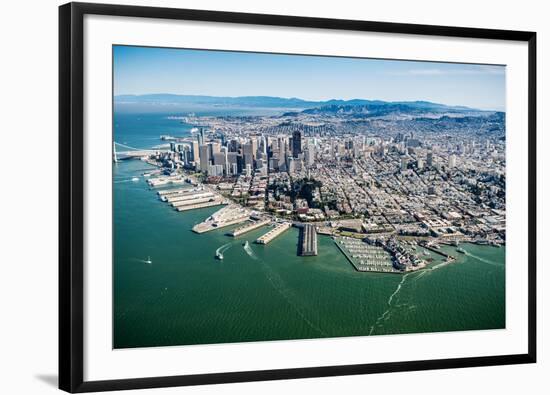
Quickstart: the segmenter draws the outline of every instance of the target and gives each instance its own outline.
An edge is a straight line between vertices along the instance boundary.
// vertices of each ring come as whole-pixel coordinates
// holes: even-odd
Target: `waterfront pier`
[[[299,243],[299,256],[315,256],[318,254],[317,245],[317,235],[316,230],[314,225],[309,224],[305,224],[300,230]]]
[[[457,259],[453,256],[448,254],[440,250],[433,247],[427,243],[421,245],[422,247],[435,253],[446,258],[448,260],[453,260]]]
[[[186,194],[181,196],[177,196],[169,197],[166,199],[172,206],[176,207],[179,205],[185,205],[186,202],[203,199],[213,199],[217,197],[214,193],[210,192],[204,192],[202,193],[198,193]]]
[[[254,241],[258,244],[262,244],[266,245],[272,241],[287,230],[292,226],[290,222],[285,222],[280,224],[279,224],[260,237]]]
[[[232,205],[230,205],[219,210],[204,221],[194,226],[192,229],[195,233],[204,233],[212,230],[219,229],[232,225],[238,224],[249,220],[250,214],[248,210]]]
[[[197,209],[212,207],[216,206],[221,205],[227,204],[227,202],[223,200],[217,199],[216,200],[200,203],[195,203],[188,205],[175,207],[176,211],[180,212],[192,210]]]
[[[157,193],[160,197],[164,196],[167,197],[181,194],[195,191],[197,189],[190,187],[184,187],[182,188],[172,189],[158,190]]]
[[[186,179],[180,176],[167,176],[165,177],[161,177],[153,178],[146,181],[149,185],[149,186],[154,188],[169,185],[177,185],[184,184],[186,183]]]
[[[187,200],[174,202],[170,204],[176,209],[183,207],[206,203],[211,202],[221,202],[221,199],[211,196],[212,197],[195,198]]]
[[[236,237],[251,231],[259,228],[270,223],[272,221],[269,219],[259,219],[259,220],[248,223],[235,229],[231,232],[228,233],[229,236]]]

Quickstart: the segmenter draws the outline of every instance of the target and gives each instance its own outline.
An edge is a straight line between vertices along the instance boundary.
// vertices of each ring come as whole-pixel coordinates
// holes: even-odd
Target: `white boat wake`
[[[473,258],[477,260],[488,264],[493,266],[502,267],[503,269],[504,265],[502,264],[500,264],[483,258],[473,254],[466,252],[465,256],[466,255]]]
[[[414,277],[414,282],[425,276],[430,274],[434,271],[444,267],[450,264],[452,262],[450,261],[446,261],[435,265],[433,267],[427,268],[420,270],[418,275]]]
[[[381,316],[378,317],[374,324],[370,327],[369,335],[372,335],[376,327],[382,322],[389,319],[389,315],[392,308],[392,302],[394,298],[400,291],[406,280],[409,275],[414,274],[414,272],[410,272],[403,275],[401,280],[394,292],[389,296],[387,303],[388,307]]]
[[[215,255],[218,256],[216,255],[222,254],[230,248],[231,248],[232,244],[233,243],[229,243],[225,244],[220,247],[215,251]]]
[[[287,286],[281,276],[277,273],[267,264],[260,259],[260,263],[264,270],[267,278],[272,286],[286,301],[289,305],[303,320],[308,326],[322,335],[328,337],[329,335],[324,331],[320,327],[307,317],[308,308],[301,303],[299,298],[292,289]]]
[[[257,260],[258,260],[258,258],[256,254],[254,252],[250,246],[248,242],[243,246],[244,251],[248,254],[246,255],[250,256],[252,259]]]

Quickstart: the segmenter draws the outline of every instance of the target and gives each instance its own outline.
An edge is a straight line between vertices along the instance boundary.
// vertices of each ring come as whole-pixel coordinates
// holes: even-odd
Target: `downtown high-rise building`
[[[199,145],[198,141],[193,141],[191,147],[191,160],[197,163],[199,162],[199,156],[200,158],[199,149]]]
[[[203,128],[200,128],[197,137],[199,146],[205,144],[205,133]]]
[[[253,168],[255,152],[254,147],[255,147],[252,141],[254,140],[251,141],[243,146],[243,154],[244,162],[245,166],[250,165],[252,169]]]
[[[220,152],[221,147],[220,143],[216,142],[212,142],[208,144],[208,145],[210,149],[210,157],[213,158],[215,154]]]
[[[432,167],[433,165],[433,152],[428,152],[427,155],[427,159],[426,163],[428,167]]]
[[[210,149],[208,145],[200,145],[199,147],[200,169],[201,171],[206,172],[208,171],[208,167],[210,163]]]
[[[250,143],[251,145],[251,152],[254,160],[255,158],[256,160],[258,149],[258,141],[257,136],[252,136],[251,139]]]
[[[453,168],[456,167],[456,156],[455,154],[451,154],[448,159],[448,166],[449,168]]]
[[[266,136],[262,134],[262,153],[264,158],[267,158],[267,152],[268,144]]]
[[[298,156],[302,153],[301,140],[302,138],[301,133],[298,129],[293,132],[292,139],[292,156],[295,158],[300,157]]]
[[[309,166],[307,167],[313,166],[315,159],[315,145],[311,141],[307,144],[307,148],[305,152],[305,158],[306,166]]]

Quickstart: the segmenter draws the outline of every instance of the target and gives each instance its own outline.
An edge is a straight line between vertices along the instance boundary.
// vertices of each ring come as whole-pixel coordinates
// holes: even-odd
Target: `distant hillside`
[[[142,106],[147,105],[173,105],[180,106],[184,105],[222,107],[226,106],[231,107],[285,108],[292,109],[303,109],[305,113],[316,114],[316,113],[367,114],[371,116],[382,115],[399,112],[413,113],[434,112],[452,112],[473,111],[477,110],[461,106],[452,106],[424,101],[394,102],[389,102],[378,100],[371,100],[359,99],[343,100],[333,99],[325,101],[309,101],[296,98],[288,98],[264,96],[223,97],[192,95],[160,94],[148,94],[146,95],[119,95],[114,98],[115,104],[131,105],[133,104]]]
[[[296,108],[306,108],[318,106],[321,102],[315,102],[307,101],[296,98],[285,98],[265,96],[224,97],[209,96],[189,95],[159,94],[149,94],[147,95],[123,95],[115,96],[115,103],[138,104],[143,104],[147,103],[154,104],[184,104],[197,105],[220,106],[257,107]]]
[[[448,106],[434,103],[417,101],[418,102],[387,102],[373,101],[368,103],[351,105],[347,104],[332,104],[303,110],[302,113],[308,114],[331,115],[346,115],[360,118],[381,117],[392,115],[423,116],[430,114],[434,115],[441,114],[460,114],[462,115],[482,112],[479,110],[471,109],[466,107],[452,106]],[[286,115],[297,115],[295,113]]]

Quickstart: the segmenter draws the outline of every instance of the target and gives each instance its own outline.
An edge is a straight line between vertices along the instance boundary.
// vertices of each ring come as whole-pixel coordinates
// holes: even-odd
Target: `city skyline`
[[[318,101],[334,99],[346,100],[355,99],[369,99],[391,101],[409,101],[424,100],[449,105],[461,105],[486,110],[505,111],[505,66],[498,66],[417,61],[373,59],[219,51],[121,46],[113,46],[114,96],[129,94],[171,94],[239,97],[244,96],[269,96]]]

